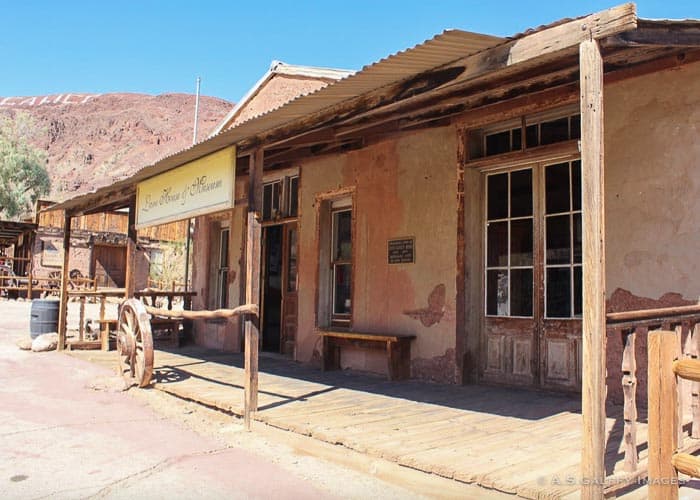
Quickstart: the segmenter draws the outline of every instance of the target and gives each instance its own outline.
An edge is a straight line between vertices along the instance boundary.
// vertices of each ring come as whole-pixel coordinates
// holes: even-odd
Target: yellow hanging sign
[[[136,208],[136,225],[138,229],[163,224],[233,208],[234,202],[235,167],[236,153],[235,146],[231,146],[141,182],[137,185]]]

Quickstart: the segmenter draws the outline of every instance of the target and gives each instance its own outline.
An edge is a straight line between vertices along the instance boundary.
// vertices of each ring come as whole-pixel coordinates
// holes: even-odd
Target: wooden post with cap
[[[582,185],[583,269],[583,312],[582,331],[583,365],[582,388],[582,420],[581,499],[603,499],[605,475],[604,463],[606,435],[605,431],[606,367],[606,310],[605,251],[603,91],[603,62],[598,42],[591,39],[580,43],[581,173]]]

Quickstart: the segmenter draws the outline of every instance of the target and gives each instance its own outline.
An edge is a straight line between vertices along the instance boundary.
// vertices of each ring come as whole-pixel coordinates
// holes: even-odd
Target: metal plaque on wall
[[[388,264],[415,263],[415,248],[413,236],[408,238],[393,239],[388,241]]]

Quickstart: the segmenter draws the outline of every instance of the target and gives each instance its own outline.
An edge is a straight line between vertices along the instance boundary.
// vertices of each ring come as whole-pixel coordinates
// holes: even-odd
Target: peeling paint
[[[618,312],[679,306],[692,305],[697,302],[685,299],[680,293],[674,292],[669,292],[665,293],[657,299],[634,295],[631,291],[620,288],[617,288],[606,302],[606,309],[608,313]]]
[[[445,312],[446,294],[446,288],[444,284],[439,284],[432,290],[427,299],[428,307],[412,310],[406,310],[402,313],[416,320],[420,320],[424,327],[429,327],[440,322],[443,317]]]
[[[444,355],[439,356],[428,359],[424,358],[416,358],[411,361],[411,374],[413,378],[432,381],[442,383],[452,384],[456,383],[456,374],[455,351],[454,347],[445,351]]]

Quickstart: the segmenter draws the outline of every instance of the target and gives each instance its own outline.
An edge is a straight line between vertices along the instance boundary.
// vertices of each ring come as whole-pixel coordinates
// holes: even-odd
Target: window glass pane
[[[229,249],[228,251],[229,243],[229,230],[227,229],[221,231],[220,236],[220,251],[219,268],[227,268],[229,259]]]
[[[228,269],[221,269],[219,275],[219,302],[218,306],[221,308],[228,308]]]
[[[510,308],[510,316],[532,316],[533,275],[532,269],[511,269]]]
[[[573,263],[582,263],[582,227],[581,214],[574,214],[573,217]]]
[[[351,314],[351,266],[348,264],[339,264],[334,266],[334,306],[333,313],[347,315]]]
[[[511,150],[510,135],[510,130],[506,130],[506,131],[490,134],[486,136],[486,156],[491,155],[509,152]]]
[[[275,218],[279,215],[280,209],[281,191],[280,193],[281,187],[281,182],[276,182],[272,184],[272,217]]]
[[[502,174],[487,176],[488,190],[488,209],[487,218],[490,220],[505,218],[507,217],[508,203],[508,176],[507,172]]]
[[[491,315],[506,316],[508,313],[508,272],[505,270],[489,270],[487,273],[487,314]]]
[[[298,215],[298,185],[299,177],[293,177],[289,179],[288,202],[288,216],[293,217]]]
[[[572,179],[572,208],[574,211],[581,210],[581,164],[580,159],[571,163]]]
[[[569,163],[560,164],[547,166],[545,171],[546,195],[546,213],[551,214],[555,213],[566,212],[570,210],[569,199],[570,195],[569,190]]]
[[[519,217],[532,215],[532,171],[528,169],[511,173],[511,217]]]
[[[571,262],[570,235],[570,216],[568,215],[555,216],[546,218],[546,262],[548,265],[555,264],[568,264]]]
[[[578,266],[573,267],[574,281],[574,316],[582,316],[582,267]]]
[[[533,223],[532,219],[524,219],[511,221],[511,266],[531,266],[533,261]]]
[[[297,228],[290,228],[288,234],[288,255],[287,278],[287,292],[293,292],[297,290]]]
[[[522,132],[521,128],[516,128],[512,130],[512,146],[511,150],[515,151],[520,150],[521,150],[522,146]]]
[[[272,185],[268,184],[263,186],[263,207],[262,214],[263,220],[270,220],[272,217]]]
[[[539,145],[539,140],[538,133],[539,127],[536,123],[535,125],[530,125],[526,127],[526,148],[535,147]]]
[[[562,268],[548,268],[546,274],[546,316],[552,318],[571,317],[571,267],[564,267]]]
[[[571,133],[570,138],[573,139],[580,139],[581,135],[580,128],[580,114],[577,114],[571,117]]]
[[[543,122],[540,125],[540,140],[542,145],[550,144],[568,140],[569,136],[569,121],[568,117],[555,120]]]
[[[487,228],[487,267],[503,267],[508,265],[508,221],[488,223]]]
[[[351,237],[351,211],[348,210],[340,212],[335,212],[333,216],[334,218],[334,238],[333,261],[350,261],[352,252]]]

